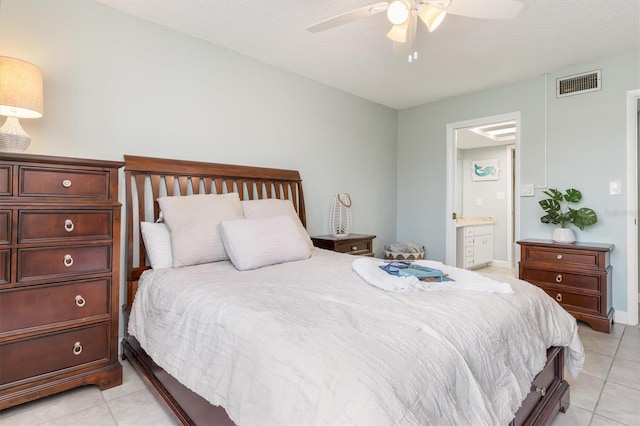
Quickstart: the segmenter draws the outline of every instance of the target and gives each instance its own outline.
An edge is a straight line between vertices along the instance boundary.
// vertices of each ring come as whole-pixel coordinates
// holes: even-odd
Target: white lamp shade
[[[399,25],[405,23],[408,19],[410,15],[410,9],[408,4],[401,0],[395,0],[390,3],[387,12],[387,16],[390,22],[395,25]]]
[[[34,65],[25,61],[13,58],[0,56],[0,115],[22,118],[40,118],[43,114],[43,82],[41,69]]]
[[[409,26],[410,21],[408,19],[405,23],[398,25],[393,25],[393,26],[386,36],[390,39],[396,42],[402,43],[406,42],[407,33]]]
[[[420,18],[427,27],[430,32],[434,31],[442,22],[446,15],[446,11],[439,9],[427,4],[422,9],[419,14]]]

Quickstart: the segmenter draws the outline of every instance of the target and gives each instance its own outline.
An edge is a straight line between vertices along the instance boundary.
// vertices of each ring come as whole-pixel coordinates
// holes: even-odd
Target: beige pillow
[[[244,213],[244,217],[247,219],[256,219],[267,218],[282,215],[287,215],[291,217],[296,225],[302,237],[308,245],[311,251],[314,247],[309,235],[302,224],[298,215],[291,201],[287,200],[268,198],[269,199],[251,200],[247,200],[241,201]]]
[[[220,222],[220,233],[230,259],[236,268],[241,271],[255,269],[266,266],[309,258],[312,253],[299,231],[297,225],[289,215],[281,215],[267,218],[257,219],[227,220]]]
[[[162,211],[164,220],[170,232],[174,267],[179,267],[212,262],[229,259],[219,234],[219,225],[222,220],[243,218],[243,210],[237,193],[216,195],[212,194],[201,194],[185,196],[172,196],[159,198],[158,202]]]

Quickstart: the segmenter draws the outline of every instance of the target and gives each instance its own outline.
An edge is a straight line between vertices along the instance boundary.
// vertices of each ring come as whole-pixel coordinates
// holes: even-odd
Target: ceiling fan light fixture
[[[426,26],[429,32],[432,32],[437,29],[444,19],[446,15],[446,11],[432,6],[427,4],[422,9],[419,14],[419,16],[422,21]]]
[[[405,43],[407,38],[407,31],[409,27],[409,19],[402,24],[398,25],[394,25],[388,33],[387,32],[387,37],[392,40],[399,43]]]
[[[395,0],[390,3],[387,10],[387,16],[390,22],[395,25],[399,25],[403,24],[408,21],[410,14],[410,9],[408,4],[401,0]]]

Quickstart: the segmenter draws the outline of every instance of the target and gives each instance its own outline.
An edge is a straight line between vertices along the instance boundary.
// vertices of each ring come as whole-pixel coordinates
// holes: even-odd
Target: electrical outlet
[[[610,181],[609,184],[609,191],[610,195],[621,195],[622,191],[621,186],[621,181],[617,180],[615,181]]]
[[[520,196],[534,196],[535,194],[534,184],[521,184],[520,191]]]

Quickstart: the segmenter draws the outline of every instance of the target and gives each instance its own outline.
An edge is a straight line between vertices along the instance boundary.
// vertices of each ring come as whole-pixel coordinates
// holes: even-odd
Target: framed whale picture
[[[472,169],[471,171],[472,177],[472,181],[478,181],[499,180],[499,159],[488,159],[486,160],[475,160],[471,162]]]

